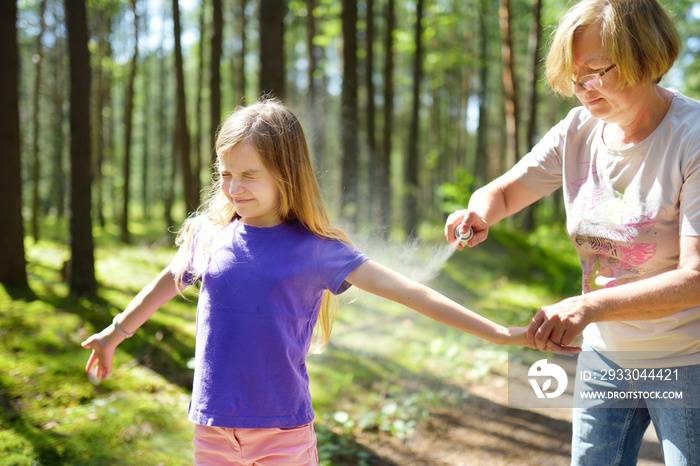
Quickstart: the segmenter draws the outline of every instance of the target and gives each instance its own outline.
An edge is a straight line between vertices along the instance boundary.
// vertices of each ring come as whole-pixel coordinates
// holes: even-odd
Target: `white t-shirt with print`
[[[514,166],[511,172],[526,188],[545,196],[562,187],[567,217],[567,231],[581,260],[583,293],[648,278],[677,268],[679,260],[679,236],[700,236],[700,103],[675,92],[669,111],[655,131],[641,143],[624,150],[611,150],[605,145],[602,134],[605,123],[595,118],[583,107],[575,108]],[[700,306],[687,309],[673,315],[655,320],[606,322],[590,324],[583,333],[585,341],[624,367],[655,367],[700,364]]]

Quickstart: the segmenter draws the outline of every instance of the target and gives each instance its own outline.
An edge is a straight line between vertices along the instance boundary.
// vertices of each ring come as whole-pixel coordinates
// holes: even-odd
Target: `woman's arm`
[[[651,320],[668,316],[700,304],[700,237],[681,236],[680,241],[680,256],[679,265],[677,269],[646,279],[572,297],[555,304],[541,308],[535,315],[527,328],[528,341],[531,346],[543,349],[548,340],[563,345],[570,344],[576,336],[580,334],[589,323],[611,321]]]
[[[363,263],[348,276],[346,280],[353,285],[368,292],[404,305],[437,321],[463,331],[502,345],[527,345],[526,339],[521,328],[507,329],[467,309],[430,288],[416,282],[388,268],[370,260]]]
[[[463,225],[465,232],[469,227],[473,229],[474,235],[467,245],[471,248],[487,239],[489,226],[516,213],[543,197],[527,188],[510,174],[506,173],[485,186],[474,192],[470,199],[468,209],[455,212],[448,217],[445,226],[445,236],[448,242],[455,245],[456,249],[463,250],[463,245],[455,241],[455,229]]]
[[[132,334],[155,313],[158,308],[179,293],[179,289],[169,267],[167,267],[132,300],[123,313],[118,316],[116,321],[119,327],[128,334]],[[89,372],[97,364],[96,374],[98,378],[106,379],[112,371],[112,361],[115,349],[126,337],[112,324],[99,333],[91,336],[82,345],[85,349],[93,349],[86,366],[86,371]]]

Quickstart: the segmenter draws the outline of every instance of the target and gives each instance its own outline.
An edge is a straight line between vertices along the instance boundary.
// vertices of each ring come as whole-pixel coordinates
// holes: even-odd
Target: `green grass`
[[[114,232],[97,230],[96,271],[100,285],[99,299],[91,300],[70,297],[60,270],[71,253],[61,241],[27,241],[28,277],[36,297],[19,298],[0,288],[0,462],[4,465],[192,464],[192,425],[186,420],[192,377],[189,363],[194,354],[195,298],[168,302],[133,338],[121,344],[116,354],[114,376],[96,386],[89,382],[83,369],[89,353],[79,345],[89,335],[104,328],[132,297],[170,261],[174,250],[159,245],[147,228],[138,229],[134,247],[117,243]],[[309,356],[308,364],[316,413],[320,456],[324,464],[369,464],[373,456],[371,445],[358,442],[359,433],[375,432],[406,439],[435,406],[457,403],[470,396],[459,387],[459,380],[479,378],[504,362],[508,350],[440,325],[398,305],[369,295],[349,293],[339,315],[329,347],[323,354]],[[578,292],[580,277],[577,259],[557,229],[550,227],[525,236],[510,231],[494,229],[488,242],[470,251],[454,254],[430,285],[463,304],[503,324],[524,325],[539,306]],[[419,250],[433,243],[425,240],[407,253],[424,261]]]

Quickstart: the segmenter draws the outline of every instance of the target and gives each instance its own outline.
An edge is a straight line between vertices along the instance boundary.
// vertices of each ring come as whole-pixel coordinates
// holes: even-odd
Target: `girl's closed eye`
[[[242,178],[250,180],[255,180],[260,178],[259,172],[255,171],[250,171],[248,172],[243,172],[241,175]]]

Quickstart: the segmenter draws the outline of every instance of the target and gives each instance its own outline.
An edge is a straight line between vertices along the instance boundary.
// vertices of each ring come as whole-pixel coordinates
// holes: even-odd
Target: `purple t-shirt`
[[[189,415],[191,421],[201,425],[235,428],[279,428],[300,426],[311,422],[314,417],[305,360],[325,289],[339,295],[350,286],[344,279],[368,258],[351,246],[341,242],[320,238],[306,229],[298,222],[287,222],[271,228],[255,228],[235,220],[211,239],[211,254],[204,260],[192,260],[192,251],[180,250],[170,269],[175,273],[185,263],[200,271],[202,284],[198,303],[197,316],[194,383]]]

